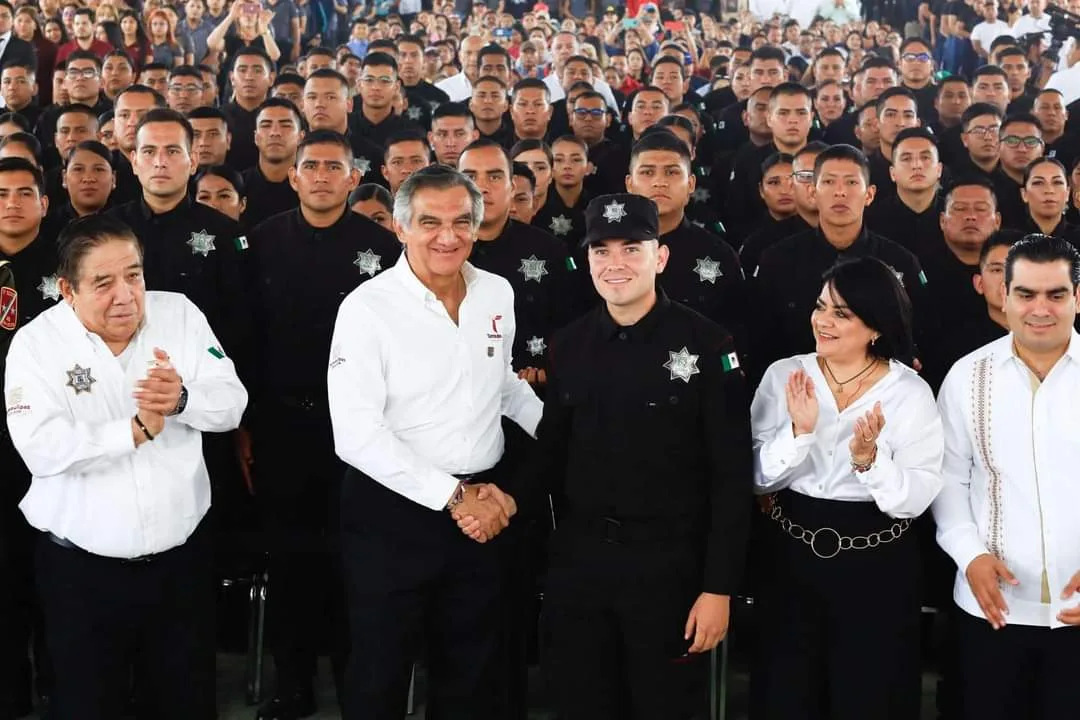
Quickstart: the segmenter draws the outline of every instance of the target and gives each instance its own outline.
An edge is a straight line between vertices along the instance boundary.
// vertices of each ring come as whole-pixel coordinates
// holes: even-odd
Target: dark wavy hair
[[[840,261],[824,273],[823,281],[836,303],[840,301],[869,328],[879,334],[877,340],[868,346],[867,351],[871,356],[884,360],[896,360],[909,366],[913,366],[914,350],[911,302],[899,278],[892,268],[876,258],[863,257]],[[908,278],[907,282],[919,282],[920,278]]]

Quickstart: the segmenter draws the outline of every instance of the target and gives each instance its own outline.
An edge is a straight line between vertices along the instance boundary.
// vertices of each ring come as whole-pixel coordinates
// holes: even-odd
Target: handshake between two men
[[[461,499],[451,510],[451,515],[465,535],[481,544],[492,539],[508,526],[511,518],[517,513],[517,506],[514,498],[493,484],[463,485]]]

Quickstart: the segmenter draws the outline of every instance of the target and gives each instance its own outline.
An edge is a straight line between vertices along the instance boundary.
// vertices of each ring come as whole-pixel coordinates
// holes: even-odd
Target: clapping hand
[[[1069,625],[1080,626],[1080,607],[1074,607],[1074,608],[1058,612],[1057,619],[1061,622]],[[1062,594],[1062,600],[1070,600],[1074,594],[1080,592],[1080,572],[1076,572],[1072,577],[1066,586]]]
[[[167,353],[159,348],[154,348],[155,366],[149,370],[145,379],[136,382],[136,389],[133,395],[139,410],[167,416],[175,410],[179,402],[182,385],[182,380],[171,363]]]
[[[800,369],[795,371],[790,375],[785,389],[786,393],[788,413],[792,421],[794,435],[798,436],[814,432],[819,414],[819,407],[814,384],[812,380],[804,370]]]
[[[452,516],[464,534],[477,542],[483,543],[492,539],[508,526],[511,517],[517,513],[517,507],[513,497],[505,493],[494,484],[465,485],[463,500],[453,509]]]
[[[849,444],[849,449],[852,459],[862,461],[872,459],[876,449],[877,440],[886,423],[881,407],[881,403],[877,402],[872,409],[856,420],[853,437]]]

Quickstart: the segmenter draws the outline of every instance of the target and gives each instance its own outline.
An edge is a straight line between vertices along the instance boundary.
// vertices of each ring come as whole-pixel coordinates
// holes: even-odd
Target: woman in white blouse
[[[755,488],[766,516],[763,581],[755,597],[762,625],[752,678],[755,718],[767,720],[903,720],[919,718],[920,690],[919,645],[919,544],[911,523],[928,508],[941,487],[942,429],[932,391],[911,367],[913,351],[910,302],[893,270],[873,257],[841,262],[828,271],[811,319],[817,352],[775,362],[766,372],[751,407],[756,461]]]

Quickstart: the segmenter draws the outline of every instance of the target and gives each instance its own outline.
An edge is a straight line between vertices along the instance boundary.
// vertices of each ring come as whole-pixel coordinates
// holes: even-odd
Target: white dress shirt
[[[1080,63],[1069,68],[1060,70],[1052,75],[1047,82],[1046,89],[1050,89],[1057,90],[1062,93],[1062,100],[1063,104],[1068,105],[1080,98]]]
[[[492,468],[501,459],[504,443],[500,417],[504,414],[534,436],[543,406],[529,385],[514,374],[510,362],[515,330],[513,290],[505,279],[465,264],[463,270],[467,288],[456,325],[441,302],[415,276],[404,252],[395,266],[352,291],[340,306],[332,340],[328,373],[329,406],[337,455],[345,462],[404,497],[433,510],[443,510],[459,482],[451,475],[476,473]]]
[[[914,518],[925,512],[941,488],[940,474],[943,449],[940,420],[930,387],[911,369],[897,362],[890,362],[888,373],[845,410],[840,413],[814,353],[777,361],[768,369],[754,397],[751,412],[755,452],[755,490],[761,495],[787,488],[813,498],[849,501],[874,501],[882,512],[894,518]],[[813,432],[795,437],[787,408],[785,388],[790,374],[799,369],[807,371],[814,384],[820,412]],[[856,421],[880,401],[886,424],[878,437],[876,462],[865,474],[852,471],[849,446]]]
[[[8,427],[14,444],[33,476],[31,486],[19,506],[31,526],[54,534],[93,554],[126,559],[158,553],[185,543],[210,506],[210,484],[202,453],[201,433],[235,430],[247,403],[247,394],[201,311],[183,295],[164,292],[146,292],[144,324],[121,356],[115,356],[100,337],[88,331],[65,301],[42,313],[15,335],[7,357],[5,386]],[[153,362],[155,347],[165,350],[188,391],[187,407],[177,416],[167,418],[161,434],[135,448],[131,424],[137,408],[132,393]]]
[[[444,79],[435,84],[437,88],[445,92],[449,97],[451,102],[459,102],[467,100],[471,98],[472,90],[472,85],[468,78],[464,72],[460,72],[455,75]]]
[[[944,488],[933,506],[938,542],[959,566],[953,596],[960,607],[976,617],[984,616],[967,583],[965,572],[973,558],[988,552],[999,556],[1019,581],[1019,585],[1001,584],[1008,608],[1007,623],[1061,628],[1056,616],[1060,610],[1080,605],[1080,594],[1061,601],[1061,593],[1073,574],[1080,570],[1080,482],[1076,481],[1080,460],[1080,338],[1074,331],[1068,350],[1040,384],[1014,352],[1011,334],[960,359],[950,371],[938,393],[945,437]],[[1048,588],[1043,588],[1042,575],[1045,568]]]

